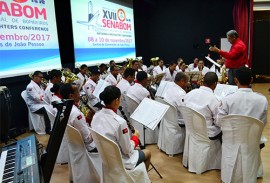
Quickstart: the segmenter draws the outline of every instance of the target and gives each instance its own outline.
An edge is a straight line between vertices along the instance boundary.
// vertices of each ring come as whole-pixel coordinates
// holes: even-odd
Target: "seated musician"
[[[126,121],[116,113],[117,110],[121,102],[121,93],[119,89],[115,86],[107,86],[104,90],[99,96],[101,100],[105,103],[105,107],[99,112],[94,115],[92,122],[92,128],[104,135],[108,138],[115,142],[119,147],[121,152],[124,165],[126,169],[134,169],[138,165],[144,161],[147,170],[150,164],[151,153],[148,149],[140,150],[135,150],[139,143],[139,133],[136,129],[131,138],[130,137],[129,129]]]
[[[107,67],[103,62],[102,65],[101,63],[99,67],[100,75],[100,79],[106,80],[105,79],[108,75],[109,73],[107,71]]]
[[[180,72],[176,74],[175,79],[172,85],[169,86],[164,95],[164,100],[168,102],[177,108],[177,107],[182,106],[184,106],[184,98],[186,94],[186,90],[188,83],[188,79],[187,75],[181,72]],[[177,111],[178,115],[178,122],[180,127],[185,127],[185,126],[182,114],[181,113],[178,109]]]
[[[61,82],[58,82],[57,84],[56,82],[50,90],[53,94],[52,98],[51,99],[51,103],[55,101],[63,100],[62,99],[60,92],[60,88],[65,84]],[[55,113],[53,113],[55,117],[57,113],[57,108],[53,108],[54,112]]]
[[[129,88],[129,90],[127,92],[127,96],[134,100],[138,103],[140,103],[143,99],[147,97],[149,98],[150,96],[150,92],[146,89],[147,83],[147,77],[148,79],[147,73],[143,71],[139,71],[137,75],[137,78],[135,84]]]
[[[169,67],[165,69],[165,74],[162,79],[162,80],[169,81],[173,82],[175,79],[176,73],[177,75],[176,67],[177,63],[175,62],[171,62],[169,65]]]
[[[45,93],[44,98],[47,102],[48,103],[50,104],[51,102],[52,96],[53,98],[53,92],[52,94],[51,89],[55,83],[61,82],[61,79],[62,75],[61,71],[54,69],[50,71],[49,74],[50,81],[45,90]]]
[[[80,71],[77,75],[79,77],[82,84],[81,86],[83,86],[86,82],[88,80],[88,76],[86,74],[88,70],[88,69],[87,65],[83,64],[82,66],[81,64]]]
[[[184,102],[186,106],[191,108],[201,113],[205,117],[206,121],[207,130],[209,139],[212,140],[219,139],[221,140],[222,135],[221,130],[217,123],[217,118],[218,108],[220,104],[213,92],[215,90],[218,80],[216,73],[212,72],[208,72],[204,77],[204,86],[200,86],[200,88],[199,89],[195,89],[186,94],[184,98]]]
[[[222,99],[221,104],[219,107],[218,116],[218,120],[223,117],[230,114],[237,114],[249,116],[260,120],[266,125],[267,121],[268,107],[268,102],[267,98],[263,95],[259,93],[255,92],[250,88],[250,84],[253,82],[252,73],[250,69],[243,66],[244,67],[241,67],[236,70],[235,83],[237,84],[238,88],[237,92],[230,94]]]
[[[189,68],[185,66],[187,65],[183,62],[180,64],[179,70],[176,71],[181,72],[189,72]]]
[[[202,71],[202,75],[205,75],[208,71],[209,73],[209,68],[205,66],[204,65],[204,61],[203,60],[199,60],[198,64],[198,68],[197,66],[193,71]]]
[[[86,121],[85,117],[81,111],[79,110],[77,106],[76,106],[80,99],[80,95],[78,89],[76,85],[68,83],[65,83],[60,89],[60,93],[62,98],[65,99],[70,99],[74,100],[74,104],[71,111],[68,121],[68,124],[72,126],[77,129],[80,133],[82,137],[86,147],[89,152],[97,152],[95,145],[92,138],[88,124]]]
[[[157,62],[158,62],[158,65],[154,67],[153,71],[153,75],[155,76],[159,74],[164,73],[166,68],[164,65],[164,62],[162,58],[159,58]]]
[[[199,60],[197,57],[195,59],[194,57],[193,63],[189,64],[188,68],[189,68],[190,71],[192,71],[196,68],[197,68]]]
[[[93,69],[91,73],[92,73],[92,75],[87,81],[83,87],[83,91],[85,92],[88,97],[89,103],[90,101],[91,106],[101,108],[104,106],[100,103],[99,97],[98,99],[95,95],[94,97],[93,93],[94,91],[98,82],[100,75],[100,73],[98,69]]]
[[[114,60],[110,60],[108,69],[107,70],[108,74],[109,73],[111,72],[110,67],[115,66],[116,66],[116,64]]]
[[[128,90],[131,86],[131,83],[134,82],[135,76],[135,70],[131,68],[127,68],[124,72],[123,74],[123,78],[121,80],[116,86],[120,89],[121,93],[122,94],[126,94]]]
[[[119,72],[119,68],[116,66],[111,66],[110,69],[110,74],[106,77],[105,81],[106,81],[111,85],[115,85],[113,86],[117,85],[117,79]]]
[[[184,61],[182,58],[178,58],[176,62],[177,62],[176,70],[178,73],[180,69],[180,65],[185,62]]]
[[[31,112],[38,114],[42,114],[44,116],[45,126],[45,130],[47,134],[50,134],[51,128],[51,123],[47,113],[47,110],[53,112],[53,110],[50,105],[45,102],[44,99],[44,90],[41,85],[41,82],[43,78],[43,75],[41,71],[35,71],[33,75],[33,77],[31,81],[27,86],[26,89],[27,97],[26,102]]]

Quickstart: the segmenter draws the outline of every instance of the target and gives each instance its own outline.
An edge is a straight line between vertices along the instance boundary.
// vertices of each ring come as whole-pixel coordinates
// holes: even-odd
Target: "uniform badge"
[[[123,131],[123,135],[124,134],[128,133],[128,129],[126,128],[121,131]]]
[[[82,115],[80,115],[76,118],[79,120],[82,119]]]

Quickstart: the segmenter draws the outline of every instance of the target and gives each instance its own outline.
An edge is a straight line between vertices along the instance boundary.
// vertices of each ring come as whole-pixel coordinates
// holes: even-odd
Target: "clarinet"
[[[135,129],[131,123],[128,119],[127,116],[126,116],[124,111],[123,110],[122,106],[119,106],[119,109],[124,119],[126,120],[128,127],[131,131],[133,134],[135,131]]]

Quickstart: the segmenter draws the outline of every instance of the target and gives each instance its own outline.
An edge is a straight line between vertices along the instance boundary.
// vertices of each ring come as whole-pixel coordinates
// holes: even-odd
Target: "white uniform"
[[[63,100],[56,95],[54,93],[51,99],[51,103],[55,101],[56,101]],[[56,116],[58,110],[56,109],[58,108],[53,108],[52,104],[51,106],[53,109],[53,115]],[[65,109],[65,106],[64,107]]]
[[[50,104],[51,102],[51,100],[53,96],[53,94],[50,90],[53,86],[54,85],[50,82],[49,82],[45,90],[44,97],[44,98],[46,101],[46,102]]]
[[[98,78],[105,80],[106,78],[109,74],[110,73],[106,72],[99,75],[101,76]]]
[[[219,123],[219,119],[223,117],[224,116],[231,114],[237,114],[249,116],[263,121],[265,125],[267,123],[268,103],[268,102],[265,96],[259,93],[253,92],[251,88],[239,88],[236,92],[227,96],[222,99],[218,114],[218,125]]]
[[[190,71],[193,71],[195,69],[194,64],[195,63],[191,63],[191,65],[190,63],[188,67]],[[197,64],[196,69],[198,66]]]
[[[89,101],[91,105],[92,106],[93,106],[99,102],[100,102],[99,98],[97,98],[97,97],[93,95],[93,93],[97,84],[90,78],[89,78],[83,87],[83,91],[87,94]]]
[[[205,66],[204,66],[202,70],[202,75],[205,75],[208,71],[209,73],[209,68]],[[199,68],[197,67],[192,71],[199,71]]]
[[[186,106],[191,108],[203,114],[206,119],[206,122],[208,134],[209,137],[214,137],[220,133],[221,131],[220,127],[217,124],[217,120],[218,108],[220,104],[220,103],[215,96],[213,92],[210,88],[203,86],[202,85],[199,89],[195,89],[186,94],[184,98],[184,102]]]
[[[124,79],[120,79],[122,80],[116,85],[121,91],[121,94],[126,94],[128,90],[131,86],[131,85],[127,80],[123,78]]]
[[[169,87],[166,91],[164,95],[164,100],[168,102],[177,108],[178,107],[180,106],[184,106],[184,98],[186,94],[186,91],[184,90],[179,86],[173,82],[171,85],[168,85]],[[178,123],[180,124],[184,124],[184,120],[182,115],[180,111],[177,109],[178,119]]]
[[[117,84],[117,80],[111,73],[106,77],[105,81],[106,81],[111,85],[112,85],[116,86]]]
[[[51,107],[45,103],[45,102],[41,100],[41,97],[44,98],[44,91],[42,87],[41,87],[36,83],[32,80],[31,81],[27,86],[26,91],[27,95],[26,102],[31,112],[34,112],[38,110],[43,107],[44,107],[47,109]]]
[[[142,65],[142,71],[145,71],[147,74],[147,66],[146,65]]]
[[[173,73],[172,75],[169,69],[170,68],[168,68],[166,69],[165,70],[165,74],[162,79],[162,80],[169,81],[173,82],[175,79],[175,77],[177,73],[176,69]]]
[[[73,106],[68,120],[68,124],[72,126],[77,129],[80,133],[82,137],[86,147],[89,152],[95,148],[95,145],[92,138],[88,124],[87,122],[86,124],[86,120],[82,112],[74,105]]]
[[[178,65],[176,67],[176,71],[179,72],[190,72],[189,68],[185,68],[185,70],[183,71],[180,69]]]
[[[79,72],[77,75],[80,79],[82,82],[83,84],[83,82],[88,80],[88,78],[85,74],[84,76]]]
[[[123,118],[116,114],[113,110],[104,108],[103,109],[95,114],[92,121],[92,128],[110,139],[116,143],[119,147],[121,152],[124,165],[126,169],[134,169],[138,160],[138,151],[133,149],[136,147],[134,141],[130,140],[130,135],[128,127],[126,122]]]
[[[130,87],[127,93],[127,96],[133,99],[134,100],[139,104],[144,98],[149,97],[150,97],[150,95],[149,91],[140,84],[139,83],[135,83],[134,85]]]
[[[153,75],[155,76],[159,74],[164,73],[166,68],[164,65],[162,69],[161,68],[158,64],[158,66],[155,66],[153,70]]]

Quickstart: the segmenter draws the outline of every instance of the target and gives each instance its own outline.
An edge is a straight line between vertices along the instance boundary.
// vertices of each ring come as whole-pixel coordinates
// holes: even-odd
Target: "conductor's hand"
[[[213,52],[219,53],[220,51],[221,50],[217,48],[216,45],[214,47],[212,46],[209,47],[209,50]]]
[[[138,130],[136,128],[135,131],[133,135],[138,136],[136,137],[140,138],[140,135]]]

